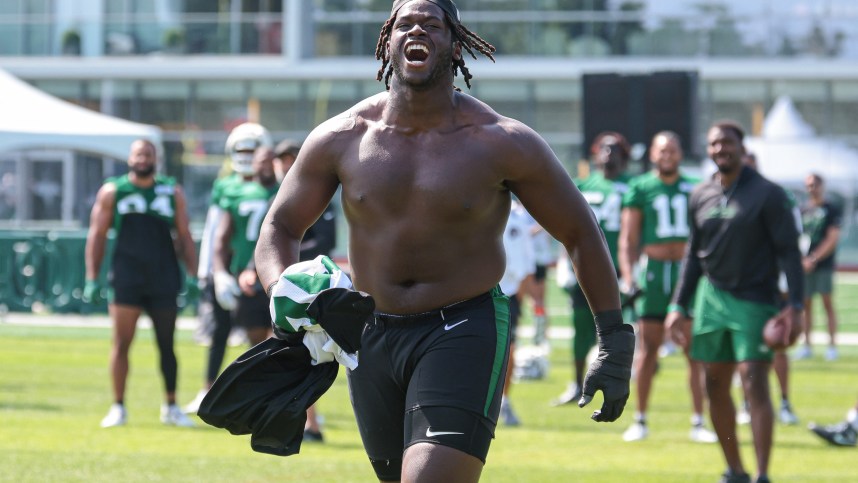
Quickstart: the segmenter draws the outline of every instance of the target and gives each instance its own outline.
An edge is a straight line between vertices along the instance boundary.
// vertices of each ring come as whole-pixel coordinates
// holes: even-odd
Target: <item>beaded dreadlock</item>
[[[495,47],[462,25],[458,20],[454,19],[445,11],[446,22],[453,27],[453,38],[470,54],[472,58],[477,59],[474,50],[479,52],[494,62],[495,60],[492,53],[496,51]],[[390,39],[397,12],[394,12],[390,18],[382,26],[375,54],[377,59],[382,61],[382,66],[378,71],[376,80],[380,81],[383,79],[387,90],[390,90],[390,81],[393,71],[389,60],[385,54],[385,45]],[[451,67],[455,77],[460,69],[468,89],[472,88],[469,80],[473,77],[465,66],[464,56],[458,59],[453,59]]]

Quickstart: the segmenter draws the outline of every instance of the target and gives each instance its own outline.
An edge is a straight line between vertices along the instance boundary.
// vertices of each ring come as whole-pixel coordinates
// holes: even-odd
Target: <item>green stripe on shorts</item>
[[[505,376],[502,372],[509,339],[510,318],[509,299],[498,287],[492,289],[491,294],[494,306],[496,330],[496,344],[495,357],[492,366],[492,371],[490,383],[488,389],[483,416],[488,416],[489,410],[498,384],[502,384]]]

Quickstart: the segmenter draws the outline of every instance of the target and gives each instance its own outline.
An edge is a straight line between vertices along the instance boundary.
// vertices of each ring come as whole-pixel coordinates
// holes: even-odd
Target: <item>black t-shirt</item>
[[[797,230],[792,212],[792,204],[783,189],[749,168],[743,167],[738,179],[726,191],[715,177],[697,186],[691,195],[689,211],[691,233],[678,286],[674,294],[674,303],[687,307],[695,292],[700,276],[706,276],[714,286],[744,300],[775,304],[780,299],[777,284],[779,270],[783,270],[787,276],[790,303],[801,304],[803,299],[803,277]]]
[[[812,253],[821,243],[824,239],[830,227],[840,227],[842,218],[842,213],[838,207],[826,201],[820,206],[816,206],[809,204],[804,205],[801,209],[803,231],[803,235],[809,239],[809,247],[806,254]],[[834,268],[836,249],[824,258],[819,259],[816,264],[816,269],[823,269]]]
[[[300,245],[300,261],[303,261],[315,259],[318,255],[324,255],[329,256],[336,245],[336,211],[333,205],[330,203],[326,209],[320,217],[305,233]]]

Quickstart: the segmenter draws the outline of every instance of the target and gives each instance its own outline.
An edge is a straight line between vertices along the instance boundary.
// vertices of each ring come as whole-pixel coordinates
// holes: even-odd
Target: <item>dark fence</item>
[[[2,230],[0,234],[0,303],[6,310],[14,312],[48,311],[56,313],[103,313],[107,311],[106,300],[99,304],[88,304],[81,301],[85,279],[85,258],[86,230],[67,231],[63,230]],[[180,309],[195,310],[197,301],[195,289],[189,293],[186,286],[177,299]],[[107,275],[114,239],[110,236],[101,273],[99,277],[103,287],[107,287]]]

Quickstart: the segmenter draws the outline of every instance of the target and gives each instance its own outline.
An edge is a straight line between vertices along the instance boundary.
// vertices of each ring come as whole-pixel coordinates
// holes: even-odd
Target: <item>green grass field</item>
[[[205,481],[209,482],[264,481],[365,482],[375,478],[363,451],[348,401],[344,372],[318,405],[324,417],[325,444],[305,444],[300,454],[284,458],[253,453],[247,436],[231,436],[224,430],[201,425],[193,429],[165,427],[157,420],[162,390],[151,331],[140,329],[132,353],[132,368],[126,402],[130,417],[127,427],[102,429],[98,425],[110,402],[108,371],[109,330],[100,328],[57,328],[0,324],[0,481],[28,482],[91,481]],[[597,424],[589,419],[591,408],[550,408],[548,402],[563,390],[570,377],[569,342],[557,339],[553,347],[550,376],[544,380],[519,383],[513,387],[513,402],[524,424],[517,428],[499,427],[482,477],[485,482],[715,482],[725,466],[717,446],[688,443],[689,398],[684,383],[684,361],[676,355],[662,360],[650,410],[650,438],[643,443],[625,444],[619,436],[631,421],[631,405],[616,424]],[[858,481],[858,454],[854,448],[830,448],[804,428],[807,422],[837,423],[858,396],[858,346],[843,347],[840,361],[824,362],[818,349],[816,359],[793,363],[793,405],[802,422],[796,427],[777,425],[771,475],[776,482]],[[192,343],[190,331],[179,331],[177,349],[180,362],[180,396],[182,404],[194,396],[199,386],[206,349]],[[840,282],[836,298],[844,332],[858,332],[858,285]],[[743,456],[749,471],[755,469],[749,430],[747,426],[740,428]],[[553,288],[549,295],[549,307],[561,314],[567,301]],[[553,317],[552,324],[567,326],[566,316]],[[227,357],[235,358],[243,349],[233,347]]]

